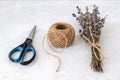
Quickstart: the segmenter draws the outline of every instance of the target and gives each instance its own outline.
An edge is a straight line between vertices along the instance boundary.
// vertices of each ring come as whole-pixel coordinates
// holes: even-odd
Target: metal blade
[[[33,39],[35,34],[36,28],[36,24],[31,31],[28,37],[29,39]]]

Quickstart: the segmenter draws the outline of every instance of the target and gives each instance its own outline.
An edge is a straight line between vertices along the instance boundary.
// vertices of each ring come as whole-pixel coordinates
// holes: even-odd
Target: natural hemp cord
[[[49,29],[48,33],[44,36],[43,40],[42,44],[43,42],[43,48],[46,53],[52,56],[57,58],[59,62],[58,68],[57,68],[56,72],[58,72],[61,66],[61,59],[57,56],[53,54],[51,54],[46,48],[45,50],[44,44],[46,36],[47,38],[48,46],[54,51],[58,53],[62,52],[64,49],[72,44],[75,38],[75,33],[74,29],[70,24],[63,22],[58,22],[54,24],[53,24]],[[58,51],[53,48],[54,45],[54,47],[63,48],[61,51]]]

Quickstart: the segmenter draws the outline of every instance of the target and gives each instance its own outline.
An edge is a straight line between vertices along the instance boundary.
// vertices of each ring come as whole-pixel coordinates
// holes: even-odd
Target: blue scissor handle
[[[20,62],[20,64],[25,65],[27,65],[33,61],[36,55],[36,52],[34,48],[31,44],[31,40],[29,39],[28,39],[25,41],[26,42],[21,45],[15,48],[11,51],[10,51],[9,55],[9,59],[12,61],[18,63],[16,62]],[[27,61],[24,61],[24,59],[26,55],[28,52],[32,52],[33,56]],[[15,55],[16,52],[20,52],[20,56],[16,59],[15,59],[12,57],[14,53]]]
[[[23,50],[23,48],[19,46],[10,51],[9,55],[9,59],[12,61],[18,63],[16,62],[20,62],[21,58],[20,60],[20,56],[16,59],[12,57],[14,53],[15,54],[17,52],[22,52]],[[20,54],[21,56],[21,53]]]
[[[34,59],[36,55],[36,52],[33,46],[31,45],[26,48],[24,53],[22,57],[21,58],[20,64],[25,65],[26,65],[32,62]],[[24,60],[25,56],[27,53],[28,52],[32,52],[33,54],[33,55],[29,60],[25,61]]]

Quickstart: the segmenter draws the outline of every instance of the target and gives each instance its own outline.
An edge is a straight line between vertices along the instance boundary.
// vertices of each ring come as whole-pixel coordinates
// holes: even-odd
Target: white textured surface
[[[120,1],[118,0],[109,1],[103,0],[104,1],[96,0],[84,0],[80,1],[76,0],[72,0],[64,1],[66,0],[56,1],[58,0],[50,1],[46,0],[44,1],[32,0],[34,1],[22,0],[12,0],[7,1],[1,0],[0,3],[0,80],[120,80],[120,43],[119,45],[120,37]],[[90,7],[91,9],[93,4],[95,4],[98,6],[102,16],[104,17],[107,13],[109,15],[108,16],[106,20],[105,26],[103,29],[101,37],[101,49],[105,57],[104,66],[103,65],[104,70],[104,74],[94,72],[90,69],[91,55],[90,49],[88,44],[87,44],[81,39],[80,38],[78,32],[79,27],[77,21],[73,18],[71,14],[74,12],[77,12],[75,7],[78,5],[84,10],[86,5]],[[61,57],[63,64],[61,69],[60,72],[56,73],[55,70],[57,66],[57,60],[54,58],[46,54],[45,53],[43,49],[41,44],[42,42],[43,36],[47,33],[49,26],[58,21],[64,21],[69,23],[74,26],[76,33],[76,37],[74,42],[73,45],[65,49],[65,51],[60,54],[56,54]],[[15,47],[23,42],[34,25],[37,25],[37,31],[34,39],[33,44],[35,47],[37,52],[37,56],[35,62],[27,66],[22,66],[22,65],[11,62],[8,57],[9,51]]]

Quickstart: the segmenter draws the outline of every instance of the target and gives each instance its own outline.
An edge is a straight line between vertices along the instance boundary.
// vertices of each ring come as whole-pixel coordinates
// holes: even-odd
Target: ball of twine
[[[70,46],[73,42],[75,37],[75,33],[74,29],[70,24],[63,22],[58,22],[54,24],[49,28],[48,35],[47,34],[48,37],[50,42],[53,46],[62,48],[66,46],[66,47]],[[67,40],[67,41],[66,43],[65,37]],[[67,43],[67,45],[65,44]],[[49,34],[50,33],[52,34]],[[64,35],[61,35],[62,34]]]
[[[64,51],[65,48],[71,45],[75,37],[75,33],[74,29],[71,25],[64,22],[58,22],[54,24],[53,24],[50,28],[47,34],[44,36],[42,44],[44,50],[47,54],[56,58],[57,59],[58,59],[59,64],[56,70],[56,72],[58,72],[61,66],[61,62],[62,64],[60,57],[56,56],[58,55],[52,54],[46,49],[44,44],[45,40],[45,38],[47,38],[48,46],[54,51],[58,53],[62,53],[60,52]],[[62,50],[58,51],[53,48],[52,45],[56,47],[64,48]]]

